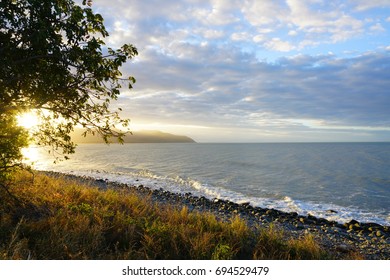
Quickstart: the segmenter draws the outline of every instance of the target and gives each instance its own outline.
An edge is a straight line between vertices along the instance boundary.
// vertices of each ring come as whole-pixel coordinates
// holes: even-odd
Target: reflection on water
[[[33,145],[25,148],[22,148],[22,154],[24,158],[24,161],[26,164],[34,166],[35,163],[41,158],[39,150],[39,147]]]

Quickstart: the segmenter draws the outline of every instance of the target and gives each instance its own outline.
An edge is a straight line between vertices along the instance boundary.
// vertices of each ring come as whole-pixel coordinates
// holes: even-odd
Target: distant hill
[[[151,131],[137,131],[125,136],[124,141],[126,143],[196,143],[192,138],[185,136],[176,135],[159,131]],[[72,140],[76,143],[104,143],[100,136],[95,135],[95,136],[89,134],[85,137],[82,136],[83,129],[77,129],[71,134]],[[111,142],[117,142],[114,138]]]

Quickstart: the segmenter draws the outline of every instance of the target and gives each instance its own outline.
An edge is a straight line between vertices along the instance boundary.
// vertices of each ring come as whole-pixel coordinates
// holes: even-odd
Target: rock
[[[361,224],[357,221],[353,219],[347,224],[353,224],[357,225],[355,224],[359,225]]]
[[[340,252],[344,253],[348,253],[350,250],[349,246],[348,246],[344,244],[340,245],[336,246],[336,247],[335,249]]]
[[[325,211],[328,213],[333,213],[331,214],[336,213],[337,213],[339,212],[332,209],[329,209]]]
[[[371,222],[372,223],[365,223],[364,225],[372,227],[382,227],[380,224]]]
[[[377,232],[376,230],[376,235],[377,237],[381,237],[382,236],[382,232],[378,230]]]
[[[308,214],[308,219],[312,220],[313,221],[317,221],[317,217],[314,216],[310,214]]]
[[[297,217],[298,215],[298,213],[296,212],[292,212],[289,214],[293,217]]]
[[[350,224],[349,226],[349,230],[358,230],[362,229],[360,225],[358,224]]]

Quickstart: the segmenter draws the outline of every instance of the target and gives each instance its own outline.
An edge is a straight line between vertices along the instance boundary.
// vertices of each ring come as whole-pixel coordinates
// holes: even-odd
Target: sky
[[[133,76],[138,80],[131,91],[124,89],[116,105],[123,109],[122,116],[132,119],[130,128],[135,131],[142,129],[162,131],[189,136],[199,142],[314,142],[345,141],[390,141],[390,0],[240,0],[161,0],[94,0],[92,9],[103,16],[106,27],[110,34],[106,41],[107,46],[115,48],[127,43],[135,45],[140,53],[136,58],[126,63],[122,71],[125,76]]]

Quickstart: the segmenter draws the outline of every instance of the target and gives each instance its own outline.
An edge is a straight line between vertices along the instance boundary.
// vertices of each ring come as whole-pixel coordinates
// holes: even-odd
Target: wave
[[[216,198],[231,201],[237,203],[249,202],[252,206],[280,210],[286,212],[295,212],[301,215],[306,215],[310,214],[319,218],[323,218],[341,223],[347,222],[353,219],[363,222],[373,222],[385,225],[390,225],[390,215],[384,210],[380,212],[370,212],[359,209],[355,207],[343,207],[335,204],[297,200],[289,196],[281,196],[275,195],[270,197],[248,196],[239,192],[224,188],[223,186],[217,186],[190,178],[183,178],[179,176],[170,176],[160,175],[146,169],[140,170],[126,168],[126,171],[116,172],[112,172],[97,170],[62,170],[62,172],[69,173],[79,176],[84,176],[107,180],[109,181],[131,185],[141,185],[153,189],[162,189],[177,193],[190,193],[194,196],[203,196],[212,199]]]

